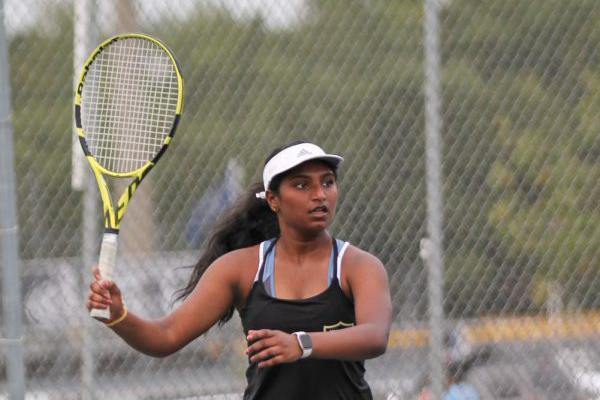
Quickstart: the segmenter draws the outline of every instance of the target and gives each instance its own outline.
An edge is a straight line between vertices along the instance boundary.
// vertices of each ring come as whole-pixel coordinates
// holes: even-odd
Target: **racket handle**
[[[112,281],[113,277],[113,271],[116,259],[118,240],[118,234],[111,232],[104,232],[99,257],[99,263],[100,281]],[[110,319],[110,308],[105,309],[93,309],[90,311],[90,315],[95,318]]]

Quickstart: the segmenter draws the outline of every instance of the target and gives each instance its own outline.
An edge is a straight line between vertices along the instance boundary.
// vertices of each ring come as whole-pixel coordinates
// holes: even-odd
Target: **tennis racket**
[[[104,281],[111,281],[117,253],[119,227],[130,200],[144,178],[159,160],[169,146],[179,122],[183,105],[183,81],[181,69],[172,52],[159,40],[143,34],[123,34],[106,40],[94,50],[83,66],[75,93],[75,118],[77,134],[83,150],[96,179],[103,205],[104,229],[99,258],[100,279]],[[120,195],[115,209],[105,177],[120,178],[130,178],[130,183]],[[91,309],[91,317],[110,319],[110,309]]]

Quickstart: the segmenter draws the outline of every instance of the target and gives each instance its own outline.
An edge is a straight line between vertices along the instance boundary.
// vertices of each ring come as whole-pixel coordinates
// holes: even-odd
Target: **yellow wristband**
[[[125,304],[123,304],[123,312],[121,316],[115,320],[104,324],[108,327],[112,327],[123,321],[127,316],[128,314],[128,310]]]

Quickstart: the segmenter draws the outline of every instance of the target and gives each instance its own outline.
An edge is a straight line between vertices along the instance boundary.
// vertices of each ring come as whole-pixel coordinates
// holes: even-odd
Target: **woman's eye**
[[[303,189],[306,188],[307,185],[306,182],[300,182],[295,184],[295,187],[299,189]]]
[[[331,187],[335,185],[335,181],[333,180],[328,180],[330,181],[325,181],[323,184],[324,187]]]

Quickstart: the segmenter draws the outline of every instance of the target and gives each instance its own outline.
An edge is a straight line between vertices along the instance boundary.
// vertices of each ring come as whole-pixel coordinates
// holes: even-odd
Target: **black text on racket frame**
[[[96,179],[103,205],[104,229],[99,260],[101,280],[111,280],[116,257],[120,223],[130,200],[144,178],[163,155],[171,142],[179,122],[183,106],[183,79],[180,66],[171,51],[161,41],[144,34],[126,34],[113,37],[100,44],[84,63],[75,94],[75,113],[76,129],[82,148]],[[104,175],[116,178],[133,178],[128,186],[118,198],[116,211]],[[95,317],[110,319],[110,310],[94,310],[90,314]]]

